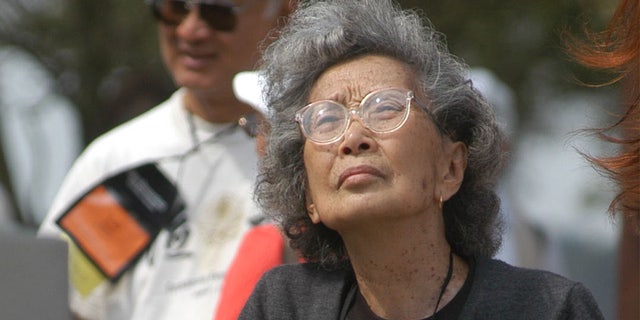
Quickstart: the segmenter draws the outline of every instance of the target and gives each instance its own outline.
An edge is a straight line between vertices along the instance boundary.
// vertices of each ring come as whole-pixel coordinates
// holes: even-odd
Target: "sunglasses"
[[[198,11],[200,18],[206,22],[212,29],[220,31],[230,32],[234,30],[237,24],[237,15],[245,8],[247,3],[254,1],[248,1],[242,5],[237,5],[227,0],[206,0],[202,1],[188,0],[151,0],[151,9],[155,18],[163,23],[173,26],[177,26],[182,22],[195,6],[198,6]]]

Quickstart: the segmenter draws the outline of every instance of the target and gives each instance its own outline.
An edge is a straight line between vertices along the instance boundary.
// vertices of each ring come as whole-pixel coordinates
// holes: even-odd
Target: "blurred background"
[[[561,34],[564,30],[580,35],[584,26],[601,31],[612,14],[616,0],[540,0],[536,1],[496,0],[400,0],[402,7],[421,9],[446,37],[450,50],[473,68],[470,77],[496,108],[497,116],[510,138],[511,160],[499,186],[506,223],[504,245],[498,257],[515,265],[551,270],[582,282],[592,290],[607,318],[614,318],[618,224],[607,215],[607,208],[616,188],[590,167],[577,151],[595,155],[611,154],[614,150],[585,133],[582,129],[606,126],[612,121],[609,116],[619,104],[619,88],[615,86],[596,88],[587,85],[605,82],[610,76],[589,71],[572,63],[564,53]],[[102,133],[148,109],[169,96],[175,88],[163,67],[157,46],[156,25],[143,0],[88,1],[84,0],[1,0],[0,5],[0,232],[34,234],[71,163],[87,143]]]

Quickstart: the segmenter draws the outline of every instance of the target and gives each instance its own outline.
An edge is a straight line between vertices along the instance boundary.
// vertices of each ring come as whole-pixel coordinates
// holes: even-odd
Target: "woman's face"
[[[390,219],[395,220],[437,211],[441,195],[444,201],[456,192],[461,182],[465,164],[466,150],[461,143],[453,143],[441,136],[428,114],[418,106],[414,100],[411,105],[411,111],[405,124],[397,131],[386,133],[375,133],[364,127],[359,118],[353,117],[344,137],[330,144],[317,144],[308,139],[304,143],[304,161],[308,178],[307,205],[310,217],[314,223],[322,222],[328,227],[338,231],[371,223],[378,223]],[[363,97],[375,90],[391,87],[405,88],[418,94],[415,76],[409,66],[394,59],[375,55],[368,55],[336,65],[328,69],[320,76],[311,89],[308,103],[325,99],[335,100],[348,108],[358,108]],[[417,96],[422,102],[429,102],[424,97]]]

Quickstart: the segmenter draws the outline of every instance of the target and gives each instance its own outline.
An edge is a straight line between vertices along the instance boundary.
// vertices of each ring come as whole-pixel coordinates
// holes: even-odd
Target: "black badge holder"
[[[176,186],[160,171],[155,163],[147,163],[112,176],[95,186],[67,209],[56,222],[71,238],[81,250],[110,281],[115,282],[129,269],[152,243],[162,228],[174,228],[185,221],[184,214],[185,204]]]

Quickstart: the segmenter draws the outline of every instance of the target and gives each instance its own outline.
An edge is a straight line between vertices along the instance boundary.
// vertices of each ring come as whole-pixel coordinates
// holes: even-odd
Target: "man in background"
[[[280,25],[294,8],[295,0],[242,0],[198,1],[150,0],[149,5],[158,22],[160,48],[164,62],[178,89],[169,99],[138,117],[112,130],[93,141],[76,161],[65,179],[39,232],[40,236],[66,237],[73,241],[70,254],[71,310],[80,319],[190,319],[235,318],[260,272],[281,261],[284,243],[275,229],[263,226],[251,198],[257,158],[255,141],[246,126],[254,111],[250,106],[237,100],[232,89],[233,76],[239,72],[253,69],[259,58],[260,46],[270,41],[269,32]],[[154,191],[171,190],[170,194],[164,193],[140,192],[141,203],[152,209],[168,202],[172,205],[158,212],[171,218],[161,220],[136,212],[117,196],[146,189]],[[118,257],[115,270],[104,265],[114,260],[101,254],[123,252],[139,239],[141,244],[124,257]],[[111,193],[117,195],[113,212],[96,205]],[[113,177],[123,177],[126,192],[117,191]],[[102,212],[104,220],[92,222],[87,213]],[[109,231],[95,239],[96,232],[85,230],[105,230]],[[125,234],[124,241],[114,241],[117,234]],[[128,233],[123,230],[137,230],[139,234]],[[144,176],[150,169],[154,177]]]

